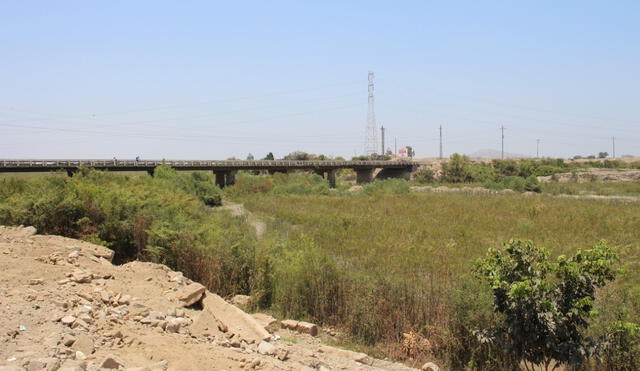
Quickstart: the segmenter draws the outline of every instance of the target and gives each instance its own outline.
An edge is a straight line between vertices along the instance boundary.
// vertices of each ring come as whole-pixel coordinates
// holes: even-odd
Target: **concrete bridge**
[[[32,160],[9,159],[5,160],[0,159],[0,172],[42,172],[64,170],[70,175],[82,168],[91,168],[109,171],[146,171],[152,175],[156,166],[167,165],[177,170],[192,171],[212,171],[215,175],[216,184],[221,187],[234,184],[236,172],[240,170],[259,170],[266,171],[272,174],[278,172],[285,173],[294,170],[308,170],[320,175],[327,179],[333,188],[336,184],[336,171],[340,169],[353,169],[356,173],[356,179],[358,184],[370,182],[374,179],[375,170],[381,169],[375,177],[379,179],[388,178],[403,178],[408,180],[411,173],[417,165],[411,161],[307,161],[273,160],[242,161],[234,160],[219,161],[199,160],[91,160],[54,160],[50,159]]]

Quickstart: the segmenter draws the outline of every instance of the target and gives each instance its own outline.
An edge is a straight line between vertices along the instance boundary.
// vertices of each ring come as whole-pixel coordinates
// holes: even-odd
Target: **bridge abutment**
[[[354,169],[356,173],[356,183],[359,184],[368,183],[373,181],[373,177],[374,169],[372,168],[370,169]]]

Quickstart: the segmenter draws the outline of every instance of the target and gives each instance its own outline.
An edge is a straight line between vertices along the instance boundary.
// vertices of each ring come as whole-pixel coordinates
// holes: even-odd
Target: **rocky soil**
[[[0,370],[233,370],[246,369],[281,370],[375,370],[410,370],[407,366],[372,358],[362,353],[353,352],[326,345],[322,341],[331,337],[333,331],[321,329],[311,323],[292,321],[278,321],[265,314],[250,315],[177,272],[158,264],[135,262],[117,266],[111,264],[112,251],[104,247],[58,236],[37,235],[34,227],[0,227]],[[245,298],[239,297],[233,300],[240,305]],[[437,366],[430,364],[424,368],[436,370]]]

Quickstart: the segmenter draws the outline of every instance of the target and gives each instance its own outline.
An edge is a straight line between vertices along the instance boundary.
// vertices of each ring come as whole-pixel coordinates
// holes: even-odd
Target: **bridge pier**
[[[234,185],[235,183],[235,181],[236,171],[229,171],[226,175],[225,185],[228,186]]]
[[[215,179],[215,183],[218,187],[223,188],[226,186],[230,186],[235,184],[235,181],[236,171],[214,171]]]
[[[368,169],[354,169],[356,173],[356,183],[359,184],[368,183],[373,181],[373,174],[374,170],[375,169],[372,168]]]
[[[316,169],[315,168],[314,173],[321,176],[322,177],[327,179],[331,188],[335,188],[336,186],[336,169],[330,169],[326,170],[320,169]]]
[[[336,186],[336,170],[334,169],[329,169],[331,170],[327,170],[326,175],[327,173],[327,179],[329,183],[330,188],[335,188]]]
[[[215,184],[220,188],[224,188],[225,184],[225,173],[227,172],[219,171],[214,171],[215,180]]]
[[[408,181],[410,180],[411,172],[411,168],[384,168],[377,174],[376,179],[380,179],[397,178],[404,179]]]

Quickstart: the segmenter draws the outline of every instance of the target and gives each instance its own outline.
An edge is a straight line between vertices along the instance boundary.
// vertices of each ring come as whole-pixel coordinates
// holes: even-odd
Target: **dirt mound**
[[[146,370],[211,370],[266,369],[289,370],[312,369],[410,369],[402,365],[374,359],[361,354],[321,345],[321,338],[286,329],[278,330],[273,334],[264,329],[265,324],[194,282],[162,265],[134,261],[120,266],[110,264],[113,252],[107,248],[63,237],[36,235],[34,227],[0,227],[0,363],[0,370],[88,370],[111,369]],[[273,321],[269,321],[269,330],[274,330]]]

